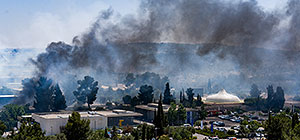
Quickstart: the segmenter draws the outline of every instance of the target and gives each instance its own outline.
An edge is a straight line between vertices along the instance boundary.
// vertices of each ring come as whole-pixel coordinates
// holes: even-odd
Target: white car
[[[191,127],[191,125],[189,124],[183,124],[184,127]]]

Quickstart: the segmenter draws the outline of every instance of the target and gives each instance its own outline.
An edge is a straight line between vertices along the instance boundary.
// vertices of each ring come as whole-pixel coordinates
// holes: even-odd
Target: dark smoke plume
[[[31,61],[37,66],[37,76],[47,76],[56,80],[60,79],[66,75],[74,75],[80,77],[85,72],[94,73],[100,77],[97,78],[100,82],[106,80],[102,73],[108,74],[127,73],[139,73],[147,71],[153,71],[162,74],[171,74],[186,78],[198,76],[199,69],[206,69],[203,67],[210,67],[208,63],[223,63],[221,62],[214,62],[216,57],[223,61],[229,67],[233,67],[246,82],[252,81],[265,80],[264,84],[288,79],[292,77],[290,69],[299,69],[291,65],[284,65],[284,68],[273,69],[277,63],[282,64],[290,63],[287,56],[295,59],[291,62],[296,62],[297,58],[293,54],[285,55],[280,51],[268,51],[275,45],[269,45],[269,42],[280,42],[277,48],[288,51],[293,50],[299,50],[299,16],[300,2],[293,0],[289,1],[286,13],[278,12],[267,12],[257,5],[256,0],[242,1],[200,0],[142,0],[139,11],[137,15],[129,15],[121,17],[114,14],[112,8],[102,12],[90,29],[87,33],[74,37],[72,45],[61,42],[51,43],[44,52]],[[214,71],[210,70],[202,74],[221,73],[216,70]],[[283,73],[289,73],[289,77],[279,76],[275,76]],[[224,69],[224,66],[210,66],[213,68]],[[283,29],[280,25],[285,21],[288,21]],[[286,36],[284,37],[280,36],[283,32]],[[203,62],[203,59],[207,59],[207,62]],[[193,73],[190,75],[185,73]],[[206,77],[205,81],[210,77]]]

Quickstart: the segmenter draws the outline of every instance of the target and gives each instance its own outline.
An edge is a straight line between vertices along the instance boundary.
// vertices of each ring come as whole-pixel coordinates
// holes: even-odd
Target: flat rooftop
[[[140,109],[151,111],[155,111],[156,110],[157,112],[158,104],[156,103],[150,103],[147,105],[139,105],[135,106],[135,108]],[[164,112],[168,112],[168,110],[170,107],[170,105],[163,104],[162,107],[163,105],[163,110]],[[188,111],[197,111],[198,109],[189,108],[185,108],[187,112]],[[177,107],[178,109],[178,104]]]
[[[86,118],[99,117],[103,116],[106,117],[132,117],[143,116],[142,114],[131,111],[121,110],[114,110],[110,111],[95,111],[83,112],[79,112],[82,118]],[[61,112],[55,113],[56,112],[53,112],[49,113],[39,113],[31,115],[33,116],[37,116],[41,118],[48,119],[66,118],[68,118],[71,114],[71,112],[64,112],[66,113]]]

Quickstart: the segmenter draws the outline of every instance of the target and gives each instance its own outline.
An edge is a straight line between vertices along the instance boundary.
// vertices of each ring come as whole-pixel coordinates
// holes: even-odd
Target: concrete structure
[[[135,112],[122,110],[114,110],[112,111],[103,111],[83,112],[79,112],[81,116],[81,119],[89,119],[90,121],[90,127],[92,130],[103,129],[107,127],[118,126],[120,125],[120,121],[122,125],[133,125],[133,119],[136,117],[141,116],[143,115]],[[35,121],[39,123],[43,131],[45,131],[47,136],[50,135],[54,135],[60,133],[61,133],[62,128],[67,124],[68,119],[71,114],[71,112],[60,112],[58,113],[41,113],[37,114],[33,113],[32,117]]]
[[[206,97],[205,99],[205,103],[222,103],[220,104],[225,103],[240,103],[242,102],[237,96],[227,93],[223,88],[222,90],[217,93],[218,94],[213,94]]]
[[[139,105],[135,106],[135,111],[139,113],[143,114],[143,116],[138,118],[140,120],[152,123],[154,119],[154,112],[157,111],[158,105],[157,103],[150,103],[147,105]],[[193,116],[196,117],[198,113],[198,109],[190,108],[186,108],[187,116],[186,123],[193,123],[192,120],[194,119],[195,121],[195,118],[193,118],[193,119],[189,116]],[[163,111],[166,115],[170,107],[170,105],[163,104]]]

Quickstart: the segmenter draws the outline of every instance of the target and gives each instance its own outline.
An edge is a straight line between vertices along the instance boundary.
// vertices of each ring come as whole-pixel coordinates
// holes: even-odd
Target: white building
[[[142,116],[142,114],[130,111],[120,110],[116,110],[112,111],[103,111],[83,112],[79,112],[81,116],[81,119],[89,119],[90,121],[90,129],[95,130],[99,129],[103,129],[107,127],[112,127],[113,125],[118,126],[120,121],[123,125],[132,125],[134,117]],[[33,113],[32,116],[33,119],[40,124],[42,130],[46,132],[46,136],[51,135],[53,135],[61,133],[62,128],[67,124],[69,116],[71,115],[71,111],[67,113],[57,113],[37,114]]]
[[[206,97],[205,102],[206,103],[240,103],[242,102],[237,96],[227,93],[223,88],[222,90],[217,93],[218,94],[213,94]]]

